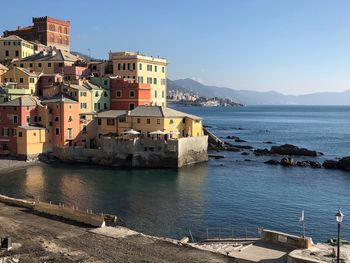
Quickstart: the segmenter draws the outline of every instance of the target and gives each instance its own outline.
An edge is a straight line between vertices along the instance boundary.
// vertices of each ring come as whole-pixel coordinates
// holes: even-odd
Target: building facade
[[[109,52],[109,59],[113,64],[113,74],[125,78],[132,79],[136,82],[149,84],[151,88],[151,105],[156,106],[166,106],[166,69],[167,63],[165,59],[147,56],[143,55],[139,53],[129,52]]]
[[[7,37],[0,38],[0,61],[11,61],[14,59],[22,59],[26,57],[30,56],[34,54],[34,45],[28,41],[25,40],[15,35],[11,35]]]
[[[68,51],[70,50],[70,21],[66,21],[45,16],[43,17],[33,17],[32,19],[33,25],[24,27],[19,27],[15,30],[9,31],[11,30],[4,31],[4,36],[6,37],[11,35],[15,35],[20,37],[28,41],[38,42],[46,46],[51,46],[60,49]]]
[[[132,110],[139,106],[147,105],[151,105],[151,88],[149,84],[139,83],[133,81],[133,80],[114,78],[110,78],[110,92],[111,110]]]

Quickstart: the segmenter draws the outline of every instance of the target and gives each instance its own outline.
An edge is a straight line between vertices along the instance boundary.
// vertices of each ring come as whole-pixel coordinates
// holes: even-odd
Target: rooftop
[[[0,104],[0,106],[19,106],[17,107],[24,106],[32,106],[41,105],[41,103],[39,99],[37,97],[26,95],[4,103]]]
[[[107,111],[99,112],[97,115],[98,118],[116,118],[118,117],[126,114],[126,111],[118,110],[109,110]]]
[[[182,112],[166,107],[158,106],[157,106],[138,106],[138,107],[131,111],[130,112],[129,116],[138,117],[177,117],[182,118],[186,117],[197,120],[201,119],[200,117]]]
[[[0,64],[0,70],[8,70],[8,68],[2,64]]]
[[[64,93],[60,93],[52,97],[46,98],[42,100],[42,103],[46,104],[47,103],[56,103],[61,102],[73,104],[71,103],[78,103],[78,102],[68,95]]]
[[[162,63],[166,64],[166,59],[158,57],[148,56],[143,54],[139,52],[129,52],[125,51],[121,52],[111,52],[110,50],[109,54],[109,58],[110,60],[119,59],[138,58],[137,59],[151,60],[155,62]]]
[[[16,35],[11,35],[6,37],[2,37],[1,36],[0,41],[25,41],[29,43],[29,41],[27,41]]]
[[[30,130],[36,130],[40,129],[41,130],[45,130],[45,128],[44,127],[36,126],[30,126],[26,125],[24,126],[20,126],[18,127],[23,129]]]
[[[27,62],[36,61],[63,61],[76,62],[78,59],[78,57],[66,51],[54,48],[52,48],[52,49],[35,54],[31,56],[26,57],[21,60],[18,61],[23,62],[29,61]]]

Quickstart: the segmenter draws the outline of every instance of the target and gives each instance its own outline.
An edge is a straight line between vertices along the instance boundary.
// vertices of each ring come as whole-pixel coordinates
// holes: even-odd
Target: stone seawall
[[[53,152],[54,156],[63,161],[70,162],[92,163],[100,165],[133,167],[166,168],[176,168],[195,163],[207,161],[208,159],[207,153],[208,141],[208,136],[195,137],[181,138],[177,140],[167,140],[169,141],[159,140],[143,139],[137,138],[130,140],[123,140],[107,137],[102,139],[100,149],[87,149],[79,147],[67,147],[61,148],[55,147]]]

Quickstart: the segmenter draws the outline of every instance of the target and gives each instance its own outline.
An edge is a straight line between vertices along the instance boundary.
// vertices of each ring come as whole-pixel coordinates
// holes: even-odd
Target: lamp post
[[[344,217],[343,213],[339,210],[336,215],[336,219],[338,226],[338,231],[337,248],[337,263],[341,262],[340,261],[340,225],[342,222]]]

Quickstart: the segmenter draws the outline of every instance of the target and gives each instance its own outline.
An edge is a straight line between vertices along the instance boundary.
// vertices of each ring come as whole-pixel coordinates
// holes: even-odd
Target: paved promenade
[[[112,231],[108,231],[108,228],[103,231],[79,226],[64,222],[51,219],[33,214],[23,208],[7,206],[0,202],[0,236],[11,235],[14,249],[1,255],[0,257],[8,257],[8,259],[18,259],[22,262],[114,262],[200,262],[219,263],[234,262],[234,260],[222,255],[177,245],[162,240],[158,240],[151,237],[141,235],[125,229],[119,229]]]

